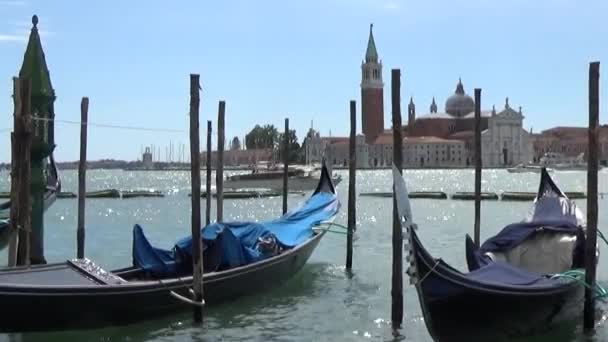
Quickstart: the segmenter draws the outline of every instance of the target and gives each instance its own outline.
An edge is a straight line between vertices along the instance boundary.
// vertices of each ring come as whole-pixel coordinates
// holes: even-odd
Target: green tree
[[[269,125],[267,124],[263,126],[257,125],[246,135],[245,140],[245,145],[247,149],[266,148],[274,148],[278,142],[278,138],[279,134],[277,128],[273,125]]]
[[[241,143],[238,137],[236,136],[234,136],[230,144],[230,150],[240,150],[241,148]]]
[[[289,155],[288,159],[290,163],[294,163],[301,162],[301,149],[295,130],[289,130],[288,137]],[[283,160],[284,148],[283,149],[284,137],[284,133],[279,133],[278,136],[278,145],[277,143],[278,154],[281,161]]]

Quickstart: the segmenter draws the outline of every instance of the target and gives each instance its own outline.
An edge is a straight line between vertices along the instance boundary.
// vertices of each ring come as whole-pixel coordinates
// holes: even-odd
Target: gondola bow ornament
[[[398,212],[403,232],[404,242],[404,250],[406,253],[406,260],[408,263],[408,268],[406,272],[410,278],[410,284],[415,284],[418,280],[417,273],[411,248],[411,229],[417,229],[416,225],[413,221],[413,217],[409,199],[409,195],[406,184],[401,174],[393,163],[392,174],[393,172],[394,194]]]

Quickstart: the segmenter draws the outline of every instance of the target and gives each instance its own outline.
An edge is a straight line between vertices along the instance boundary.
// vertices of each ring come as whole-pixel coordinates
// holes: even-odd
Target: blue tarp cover
[[[214,255],[205,261],[206,266],[212,261],[214,269],[226,269],[240,266],[259,261],[271,256],[262,252],[258,247],[259,238],[274,238],[280,248],[289,249],[301,244],[313,235],[313,227],[336,216],[341,204],[334,193],[319,192],[313,195],[301,206],[276,219],[263,222],[228,222],[211,224],[201,229],[204,253]],[[191,253],[192,241],[190,236],[178,240],[171,250],[160,249],[152,246],[144,235],[141,226],[135,225],[133,232],[133,262],[135,266],[158,276],[164,276],[179,273],[191,267]]]

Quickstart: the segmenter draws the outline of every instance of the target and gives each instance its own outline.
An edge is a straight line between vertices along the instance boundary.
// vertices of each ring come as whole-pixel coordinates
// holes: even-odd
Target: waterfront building
[[[407,108],[407,124],[401,128],[403,133],[404,166],[420,168],[465,167],[474,165],[475,101],[465,90],[462,80],[459,78],[454,92],[446,100],[441,112],[433,96],[429,112],[417,117],[414,99],[410,98]],[[364,60],[361,65],[361,133],[357,137],[357,168],[386,168],[391,166],[393,161],[393,135],[391,130],[384,129],[384,114],[382,64],[380,60],[371,25]],[[523,128],[523,116],[521,108],[517,111],[510,107],[507,99],[503,110],[497,113],[494,107],[481,110],[482,148],[482,162],[484,167],[507,167],[532,161],[532,144],[529,132]],[[320,163],[324,157],[335,167],[348,166],[349,137],[323,137],[311,128],[305,139],[305,163],[310,164]]]

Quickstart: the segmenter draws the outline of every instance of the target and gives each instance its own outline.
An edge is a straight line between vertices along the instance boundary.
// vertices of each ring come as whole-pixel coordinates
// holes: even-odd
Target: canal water
[[[201,327],[192,325],[190,312],[130,326],[87,331],[9,335],[0,335],[0,340],[42,341],[388,341],[394,339],[390,324],[391,300],[391,198],[357,197],[357,228],[354,244],[353,272],[349,276],[344,269],[346,242],[345,235],[327,233],[306,266],[287,283],[264,293],[253,293],[249,296],[205,310],[205,324]],[[87,174],[87,191],[112,188],[123,189],[151,189],[163,191],[167,196],[160,198],[103,199],[86,199],[86,256],[108,269],[128,266],[131,262],[132,227],[139,223],[154,245],[170,248],[177,239],[190,233],[189,172],[153,172],[106,170],[89,170]],[[464,243],[466,233],[473,233],[474,201],[413,199],[411,204],[415,221],[424,244],[434,256],[442,258],[458,269],[465,270]],[[65,260],[76,256],[77,199],[58,199],[45,215],[45,254],[49,262]],[[403,173],[410,191],[443,191],[449,193],[474,190],[474,170],[414,170]],[[484,240],[508,224],[522,219],[531,204],[527,202],[482,201],[481,236]],[[261,220],[275,218],[281,214],[281,197],[277,198],[225,200],[224,214],[226,220]],[[510,174],[505,170],[483,170],[482,191],[537,191],[539,174]],[[416,292],[404,276],[405,316],[399,339],[407,341],[431,341],[423,320]],[[601,323],[595,336],[589,339],[582,336],[580,322],[576,321],[550,333],[521,341],[608,341],[608,328]],[[391,174],[389,170],[357,172],[357,192],[391,191]],[[586,172],[560,171],[552,175],[563,191],[586,191]],[[344,180],[336,187],[343,205],[336,223],[346,224],[348,181],[348,171],[338,171]],[[64,191],[77,192],[77,171],[61,171]],[[599,229],[608,225],[608,197],[599,200]],[[608,263],[601,254],[597,277],[605,286],[608,279]],[[608,171],[602,170],[599,177],[600,192],[608,192]],[[5,170],[0,175],[0,191],[8,189],[9,174]],[[307,197],[294,194],[289,196],[289,206],[294,207]],[[583,211],[586,207],[586,200],[576,200]],[[6,263],[6,253],[1,253],[0,262]],[[211,210],[215,214],[215,200]],[[202,199],[203,219],[205,204]],[[602,251],[607,249],[601,241]]]

